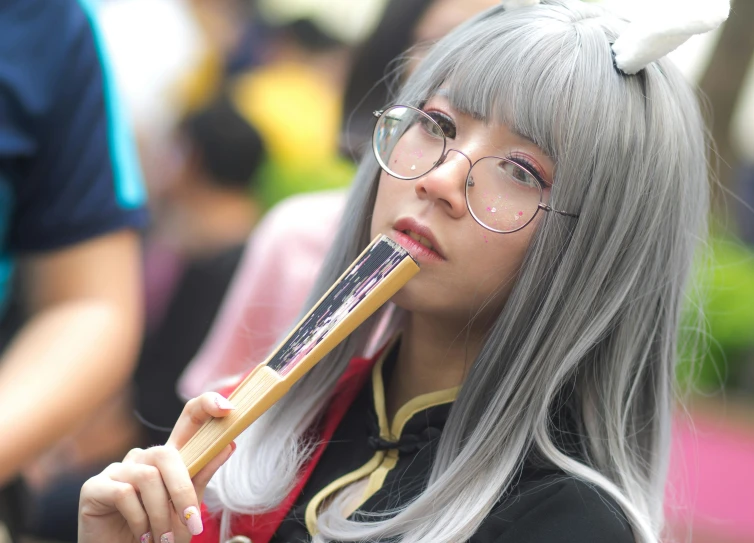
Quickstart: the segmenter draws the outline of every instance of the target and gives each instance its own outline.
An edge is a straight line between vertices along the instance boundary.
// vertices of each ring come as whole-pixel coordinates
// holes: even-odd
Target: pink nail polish
[[[160,543],[174,543],[174,536],[173,532],[168,532],[160,536]]]
[[[151,532],[148,532],[143,534],[140,538],[140,543],[152,543],[152,536]]]
[[[224,397],[218,394],[215,398],[215,402],[216,406],[220,409],[227,410],[234,410],[235,406],[228,400]]]
[[[203,526],[200,513],[196,507],[190,506],[184,510],[183,515],[186,522],[186,525],[189,531],[192,535],[196,535],[200,534],[203,530]]]

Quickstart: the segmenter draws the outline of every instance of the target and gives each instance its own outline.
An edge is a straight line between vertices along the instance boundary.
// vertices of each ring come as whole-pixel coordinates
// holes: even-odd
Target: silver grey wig
[[[491,121],[502,121],[536,142],[556,163],[552,206],[580,213],[578,220],[548,214],[539,225],[514,288],[465,381],[442,436],[426,490],[405,508],[370,522],[351,522],[338,515],[338,499],[319,517],[317,541],[397,540],[413,543],[466,542],[512,483],[525,455],[534,450],[567,473],[601,489],[618,501],[639,542],[657,542],[663,525],[663,495],[668,454],[679,317],[696,243],[705,236],[708,201],[706,150],[703,123],[695,95],[672,64],[663,58],[635,76],[624,76],[614,69],[610,46],[621,23],[598,8],[577,1],[549,0],[538,6],[506,12],[500,6],[483,13],[439,42],[403,88],[396,101],[419,106],[441,86],[447,87],[455,108]],[[307,428],[320,416],[337,379],[358,350],[362,338],[357,333],[321,363],[278,404],[239,439],[237,453],[213,480],[206,496],[209,507],[222,512],[226,529],[231,512],[253,514],[275,507],[291,489],[312,445],[302,439]],[[310,300],[312,305],[369,242],[370,216],[376,193],[378,167],[371,155],[364,158],[356,177],[344,220]],[[580,424],[584,462],[565,455],[558,445],[556,409],[569,411]]]

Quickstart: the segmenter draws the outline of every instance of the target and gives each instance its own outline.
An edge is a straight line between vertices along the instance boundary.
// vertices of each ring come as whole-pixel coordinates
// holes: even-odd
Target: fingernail
[[[173,532],[168,532],[160,536],[160,543],[174,543],[174,537]]]
[[[203,527],[200,513],[196,507],[190,506],[184,510],[183,515],[186,522],[186,525],[189,531],[193,535],[198,535],[203,531]]]
[[[229,455],[228,454],[228,458],[233,455],[237,448],[235,441],[231,441],[230,445],[231,447],[231,451]]]
[[[216,406],[220,409],[227,410],[234,410],[235,406],[226,398],[218,394],[215,398],[215,402]]]
[[[151,543],[152,541],[152,536],[151,532],[148,532],[143,534],[140,538],[140,543]]]

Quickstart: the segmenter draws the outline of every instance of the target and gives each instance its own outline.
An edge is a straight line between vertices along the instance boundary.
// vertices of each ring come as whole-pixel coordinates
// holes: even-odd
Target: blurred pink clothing
[[[333,191],[296,196],[288,199],[273,208],[264,218],[250,238],[242,261],[236,273],[211,331],[197,355],[185,369],[178,383],[179,394],[185,398],[190,398],[217,387],[219,382],[247,371],[266,357],[284,333],[294,324],[313,285],[338,226],[346,200],[346,191]]]

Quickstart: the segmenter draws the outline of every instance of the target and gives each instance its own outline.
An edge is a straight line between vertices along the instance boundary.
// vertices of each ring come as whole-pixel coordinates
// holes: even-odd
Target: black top
[[[350,519],[360,520],[359,512],[383,512],[405,504],[417,496],[425,486],[442,430],[457,392],[457,388],[419,396],[401,408],[388,428],[385,412],[383,366],[381,361],[375,365],[371,382],[359,394],[337,429],[296,502],[278,529],[270,543],[303,543],[311,540],[310,529],[314,529],[317,511],[341,489],[356,481],[365,488],[362,502]],[[475,543],[588,543],[606,541],[610,543],[634,543],[633,533],[617,503],[605,493],[554,468],[547,468],[527,463],[515,487],[492,511],[470,542]],[[383,365],[388,368],[393,364],[390,355]]]

